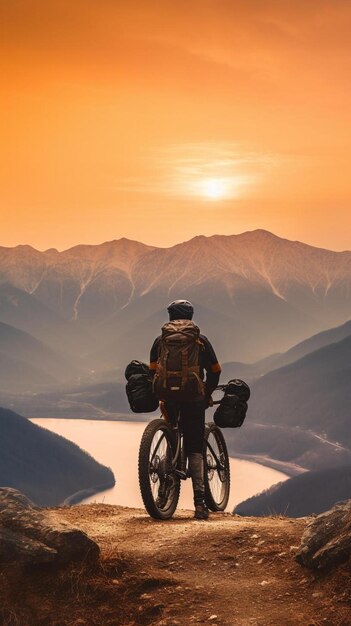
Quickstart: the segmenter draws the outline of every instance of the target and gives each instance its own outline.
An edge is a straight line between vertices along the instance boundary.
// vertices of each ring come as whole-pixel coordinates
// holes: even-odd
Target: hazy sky
[[[0,0],[0,194],[1,226],[0,245],[29,243],[41,249],[54,246],[62,249],[78,243],[95,243],[124,236],[165,247],[199,234],[230,234],[263,227],[279,235],[335,249],[351,249],[351,185],[350,181],[351,113],[351,1],[343,0]]]

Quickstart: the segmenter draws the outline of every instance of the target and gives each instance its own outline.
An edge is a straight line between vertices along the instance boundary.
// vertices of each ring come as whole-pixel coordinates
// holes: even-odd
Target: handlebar
[[[217,390],[226,393],[230,388],[230,384],[232,383],[240,385],[246,385],[247,389],[247,397],[245,398],[246,402],[249,399],[250,395],[250,391],[247,385],[242,381],[238,379],[232,379],[227,383],[218,385],[214,390],[215,391]],[[214,402],[213,400],[213,405],[217,405],[221,403],[221,400],[215,400]]]
[[[214,390],[215,391],[225,391],[228,385],[228,383],[224,384],[221,384],[217,386]],[[213,405],[219,405],[221,402],[221,400],[215,400],[217,401],[213,401]]]

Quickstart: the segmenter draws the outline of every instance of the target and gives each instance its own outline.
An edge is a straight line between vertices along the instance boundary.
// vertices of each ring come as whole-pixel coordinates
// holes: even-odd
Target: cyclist
[[[209,515],[204,498],[204,469],[203,454],[205,419],[205,409],[212,405],[211,395],[218,384],[221,371],[215,352],[209,340],[205,336],[200,334],[198,343],[200,348],[198,352],[200,377],[204,384],[204,393],[200,394],[191,401],[166,400],[162,404],[162,410],[167,419],[174,425],[179,417],[184,439],[184,446],[188,459],[194,494],[195,519],[207,520]],[[169,320],[192,320],[194,312],[193,306],[188,300],[175,300],[168,306]],[[158,367],[162,338],[161,334],[154,341],[150,354],[150,372],[153,377]],[[204,382],[204,372],[206,372],[206,378]]]

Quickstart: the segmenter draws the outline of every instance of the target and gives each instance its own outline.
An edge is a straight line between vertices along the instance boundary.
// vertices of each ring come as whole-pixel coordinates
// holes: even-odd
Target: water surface
[[[137,471],[138,450],[142,434],[146,426],[147,422],[107,421],[69,419],[34,418],[33,422],[71,440],[89,453],[98,461],[111,468],[115,476],[116,484],[113,488],[87,498],[82,502],[101,502],[132,507],[143,507],[139,489]],[[273,484],[288,478],[284,473],[250,461],[230,458],[231,476],[231,492],[227,510],[232,511],[235,505],[249,497],[269,487]],[[179,508],[187,509],[192,508],[192,497],[191,480],[182,482]]]

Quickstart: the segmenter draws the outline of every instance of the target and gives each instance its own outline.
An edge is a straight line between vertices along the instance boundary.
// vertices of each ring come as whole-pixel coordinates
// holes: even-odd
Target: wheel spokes
[[[151,490],[155,504],[158,499],[164,501],[164,505],[159,507],[164,510],[167,508],[169,501],[172,501],[175,485],[172,479],[171,468],[172,454],[172,450],[168,439],[163,431],[157,431],[150,446],[149,467],[149,475]]]
[[[212,455],[209,455],[210,460],[212,469],[216,469],[219,471],[224,471],[225,469],[224,463],[223,454],[222,452],[216,453],[213,447],[209,441],[207,441],[207,445],[211,454]],[[216,440],[216,445],[218,445],[217,442]]]
[[[225,456],[219,445],[217,440],[213,433],[210,433],[207,442],[206,465],[207,465],[206,469],[207,473],[208,485],[214,500],[218,505],[222,503],[225,493],[225,483],[227,479],[227,475],[225,465]]]

